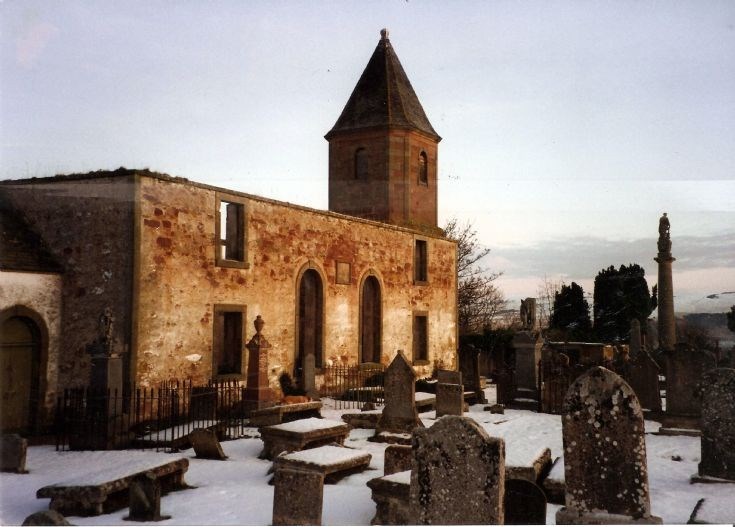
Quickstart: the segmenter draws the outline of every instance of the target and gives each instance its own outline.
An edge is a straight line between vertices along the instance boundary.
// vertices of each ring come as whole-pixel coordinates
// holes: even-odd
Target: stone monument
[[[277,399],[275,394],[269,385],[268,374],[268,351],[271,345],[261,333],[265,323],[260,314],[256,316],[254,324],[256,332],[246,346],[249,352],[247,374],[247,385],[244,396],[244,400],[250,409],[259,409],[274,405]]]
[[[698,474],[692,478],[693,482],[728,481],[735,484],[735,369],[729,368],[718,368],[707,372],[703,377],[702,411],[701,461],[698,467]]]
[[[411,434],[416,427],[424,427],[419,418],[415,403],[415,383],[416,377],[415,372],[402,351],[398,350],[397,354],[385,371],[384,378],[384,388],[385,406],[377,423],[375,436],[370,439],[378,442],[409,443]]]
[[[428,429],[419,429],[414,432],[412,440],[413,454],[413,466],[410,485],[410,511],[412,524],[442,524],[446,525],[469,524],[503,524],[504,515],[505,467],[505,444],[502,438],[492,437],[471,418],[455,416],[445,416]]]
[[[670,223],[665,211],[659,221],[658,255],[654,259],[658,264],[658,330],[659,350],[666,352],[675,350],[676,334],[673,294],[672,263],[676,260],[671,253]]]
[[[596,365],[574,381],[565,397],[562,418],[566,492],[565,490],[565,506],[556,513],[556,524],[606,524],[661,523],[661,519],[651,515],[648,483],[644,420],[641,407],[633,390],[620,376],[605,368]]]

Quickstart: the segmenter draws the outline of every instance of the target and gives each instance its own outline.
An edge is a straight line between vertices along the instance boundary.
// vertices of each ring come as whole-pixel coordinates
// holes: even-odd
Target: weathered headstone
[[[153,472],[145,472],[134,477],[130,483],[129,488],[129,514],[126,520],[133,521],[158,521],[170,518],[170,516],[161,516],[160,511],[161,489],[161,483]]]
[[[271,345],[261,333],[265,323],[259,314],[254,321],[256,332],[246,346],[248,351],[247,384],[244,396],[245,403],[256,409],[267,407],[276,403],[276,395],[269,386],[268,369],[268,351]]]
[[[395,358],[385,371],[384,382],[384,389],[385,405],[377,424],[375,439],[380,439],[381,434],[411,434],[415,428],[423,426],[418,416],[415,404],[415,372],[403,353],[400,349]]]
[[[460,416],[463,414],[464,402],[464,387],[460,384],[455,384],[437,383],[436,390],[436,400],[435,404],[436,410],[436,417],[437,419],[445,415],[456,415]]]
[[[565,398],[562,417],[562,426],[565,466],[566,506],[558,511],[556,517],[557,524],[621,523],[661,523],[660,518],[651,516],[647,470],[644,422],[642,410],[633,390],[620,376],[600,366],[591,368],[572,383]]]
[[[465,346],[459,349],[459,370],[462,374],[462,379],[465,390],[474,392],[473,403],[478,404],[482,404],[487,403],[484,392],[482,388],[480,376],[479,357],[479,351],[473,346]]]
[[[324,473],[288,468],[278,468],[275,473],[274,482],[273,516],[272,525],[321,525],[323,501]]]
[[[666,412],[662,419],[662,429],[658,432],[666,434],[671,429],[676,429],[673,433],[679,433],[679,429],[700,429],[701,399],[699,395],[703,373],[716,367],[714,358],[704,351],[696,350],[684,343],[677,343],[675,350],[666,353]]]
[[[462,373],[459,371],[447,370],[443,370],[441,369],[437,371],[437,382],[445,384],[462,384]]]
[[[504,523],[507,525],[545,525],[546,521],[546,514],[547,502],[546,497],[542,489],[532,482],[522,479],[506,479],[505,484],[505,491],[504,506],[505,512]]]
[[[635,392],[643,409],[658,413],[662,410],[659,380],[660,367],[657,363],[651,356],[646,349],[640,349],[636,355],[633,355],[630,364],[627,381],[631,386]]]
[[[384,475],[388,475],[409,470],[411,470],[412,460],[412,448],[408,445],[390,445],[385,449],[384,456]]]
[[[25,518],[21,526],[66,526],[71,525],[62,514],[55,510],[47,510],[34,513]]]
[[[701,461],[698,468],[698,481],[714,478],[735,482],[735,369],[727,368],[720,368],[707,372],[703,377],[702,413]]]
[[[16,434],[3,434],[0,437],[0,472],[28,473],[25,468],[27,451],[27,440]]]
[[[195,429],[190,434],[190,440],[197,458],[217,460],[224,460],[228,458],[224,453],[216,433],[214,431],[205,429]]]
[[[503,439],[491,437],[473,419],[456,416],[446,416],[427,429],[419,429],[414,432],[412,440],[413,452],[413,469],[411,475],[410,498],[411,521],[415,524],[502,524],[504,519],[505,448]]]

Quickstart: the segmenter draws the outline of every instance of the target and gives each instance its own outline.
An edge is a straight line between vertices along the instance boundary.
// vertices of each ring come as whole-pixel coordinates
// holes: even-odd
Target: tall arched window
[[[372,362],[379,363],[381,356],[381,297],[380,284],[375,276],[368,276],[365,280],[363,284],[361,304],[361,347],[361,362]]]
[[[316,368],[322,368],[323,356],[322,329],[323,323],[323,289],[321,277],[318,272],[313,269],[309,269],[303,275],[299,284],[298,305],[298,322],[299,326],[298,345],[298,353],[295,366],[297,380],[302,380],[304,359],[308,355],[313,355]]]
[[[426,152],[422,151],[419,155],[419,167],[418,182],[424,185],[428,185],[428,165]]]
[[[358,148],[355,153],[354,162],[354,169],[355,179],[360,180],[368,180],[368,163],[367,152],[365,148]]]

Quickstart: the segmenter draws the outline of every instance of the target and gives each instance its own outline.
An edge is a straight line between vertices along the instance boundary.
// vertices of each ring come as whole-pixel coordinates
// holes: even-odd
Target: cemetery
[[[322,398],[321,418],[309,417],[281,424],[246,427],[248,433],[239,439],[220,442],[214,432],[198,428],[189,435],[193,447],[169,452],[146,450],[58,451],[52,446],[29,446],[16,440],[5,452],[0,513],[3,523],[19,524],[32,515],[59,513],[53,518],[79,525],[115,525],[123,523],[155,521],[165,524],[317,525],[420,524],[524,524],[729,523],[735,518],[733,444],[735,370],[723,368],[708,371],[701,409],[701,434],[662,434],[660,420],[648,419],[634,391],[621,376],[598,365],[589,369],[569,386],[561,415],[511,408],[497,408],[495,385],[482,389],[485,402],[463,406],[462,390],[437,390],[436,410],[416,411],[415,375],[399,352],[386,371],[386,403],[366,412],[379,418],[362,422],[365,427],[351,427],[342,419],[360,411],[339,408],[335,400]],[[439,385],[460,386],[461,372],[439,371]],[[25,465],[11,467],[10,453]]]

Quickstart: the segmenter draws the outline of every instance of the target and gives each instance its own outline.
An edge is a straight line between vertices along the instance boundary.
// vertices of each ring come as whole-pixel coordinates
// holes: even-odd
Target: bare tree
[[[553,309],[555,294],[560,291],[565,284],[562,279],[552,279],[545,275],[544,278],[537,288],[537,318],[540,328],[544,329],[548,328],[550,319]]]
[[[465,334],[482,331],[485,327],[490,327],[493,319],[503,310],[507,302],[503,294],[494,283],[503,272],[492,272],[480,265],[480,261],[489,253],[491,249],[481,247],[477,240],[476,233],[469,222],[463,225],[459,224],[456,218],[451,218],[444,227],[446,237],[457,242],[458,318],[460,334]]]

